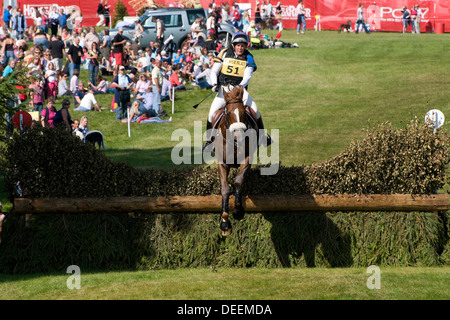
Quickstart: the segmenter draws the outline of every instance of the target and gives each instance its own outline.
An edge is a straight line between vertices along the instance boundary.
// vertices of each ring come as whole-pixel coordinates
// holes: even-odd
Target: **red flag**
[[[282,31],[279,31],[279,32],[275,38],[278,39],[282,38],[281,37],[281,35]]]

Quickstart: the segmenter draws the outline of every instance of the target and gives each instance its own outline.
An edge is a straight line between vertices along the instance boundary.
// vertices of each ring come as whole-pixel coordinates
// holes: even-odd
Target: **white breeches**
[[[213,121],[213,117],[215,112],[219,109],[223,108],[226,104],[222,90],[227,90],[226,86],[225,88],[221,87],[215,98],[212,103],[209,113],[208,117],[208,121],[211,122]],[[256,104],[245,88],[244,89],[243,98],[243,102],[245,106],[249,106],[254,112],[258,120],[260,118],[260,114],[257,108]]]

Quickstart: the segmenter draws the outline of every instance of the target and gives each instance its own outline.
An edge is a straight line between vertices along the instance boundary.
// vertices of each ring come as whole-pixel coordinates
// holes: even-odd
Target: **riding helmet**
[[[232,40],[232,44],[240,43],[244,43],[248,44],[249,43],[249,39],[247,34],[243,32],[237,32],[233,35]]]

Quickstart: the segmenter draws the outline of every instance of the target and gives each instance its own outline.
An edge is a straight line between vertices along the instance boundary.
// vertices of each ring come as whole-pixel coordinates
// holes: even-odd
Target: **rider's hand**
[[[218,85],[216,84],[217,85],[213,85],[211,90],[213,91],[211,92],[218,92]]]

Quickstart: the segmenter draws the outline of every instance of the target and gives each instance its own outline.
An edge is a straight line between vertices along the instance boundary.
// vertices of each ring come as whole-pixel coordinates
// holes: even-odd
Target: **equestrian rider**
[[[228,85],[240,85],[244,87],[243,101],[245,105],[250,107],[256,116],[259,131],[264,129],[262,118],[257,108],[256,104],[246,89],[254,71],[257,69],[253,56],[247,49],[249,41],[248,34],[241,32],[236,32],[232,39],[232,43],[230,47],[222,50],[214,59],[214,63],[211,72],[212,92],[218,92],[211,106],[207,122],[207,141],[202,149],[205,149],[212,143],[213,139],[211,136],[212,123],[214,114],[218,109],[224,108],[226,104],[222,90]],[[266,148],[273,142],[268,134]]]

